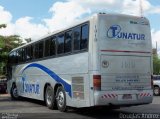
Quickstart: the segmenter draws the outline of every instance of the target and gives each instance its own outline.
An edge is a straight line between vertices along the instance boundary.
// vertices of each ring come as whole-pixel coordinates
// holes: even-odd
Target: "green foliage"
[[[8,26],[5,24],[0,24],[0,28],[6,28]]]
[[[0,34],[0,75],[2,75],[2,70],[4,65],[5,66],[7,62],[8,53],[14,48],[19,47],[17,46],[23,45],[22,40],[20,37],[21,36],[16,35],[6,36],[1,36]],[[6,26],[5,24],[0,24],[0,29],[3,28],[7,27]]]
[[[160,74],[160,59],[157,55],[153,55],[153,74],[157,75]]]
[[[4,46],[4,41],[2,36],[0,36],[0,48],[3,48]]]

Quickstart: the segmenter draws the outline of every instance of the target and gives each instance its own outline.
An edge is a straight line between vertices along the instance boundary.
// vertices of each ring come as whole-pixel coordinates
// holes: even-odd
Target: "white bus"
[[[151,103],[153,98],[153,92],[151,79],[152,69],[152,56],[150,24],[146,18],[127,15],[109,14],[97,14],[88,19],[64,29],[48,35],[38,40],[12,50],[9,55],[8,64],[8,92],[10,92],[13,99],[16,99],[20,97],[24,97],[41,100],[45,101],[47,106],[52,109],[57,106],[60,111],[66,111],[67,107],[74,107],[79,108],[84,107],[103,106],[107,106],[111,105],[116,106],[128,106],[146,104]]]

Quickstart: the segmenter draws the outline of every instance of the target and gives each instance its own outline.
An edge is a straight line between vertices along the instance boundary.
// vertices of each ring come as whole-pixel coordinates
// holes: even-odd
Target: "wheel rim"
[[[62,91],[61,90],[58,94],[58,95],[57,99],[59,107],[63,107],[65,99],[64,100],[64,95]]]
[[[48,106],[49,105],[51,105],[52,101],[52,91],[49,89],[48,88],[46,96]]]
[[[18,92],[16,86],[13,90],[13,96],[17,98],[18,96]]]
[[[157,95],[159,94],[159,89],[157,88],[154,89],[154,94]]]

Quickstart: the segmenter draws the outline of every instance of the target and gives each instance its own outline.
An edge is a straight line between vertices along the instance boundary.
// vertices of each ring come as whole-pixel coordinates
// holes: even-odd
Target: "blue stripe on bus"
[[[54,72],[47,68],[42,65],[35,63],[31,63],[33,64],[30,64],[26,67],[23,69],[22,73],[27,69],[31,67],[35,67],[40,69],[47,73],[49,75],[57,82],[63,84],[65,91],[68,92],[69,96],[72,97],[71,90],[71,85],[66,82],[62,79],[56,74]]]

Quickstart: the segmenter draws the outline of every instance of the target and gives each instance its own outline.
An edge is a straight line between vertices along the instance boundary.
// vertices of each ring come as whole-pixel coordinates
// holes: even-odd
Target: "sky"
[[[152,43],[153,47],[156,47],[156,43],[157,41],[158,50],[158,54],[160,54],[160,0],[0,0],[0,24],[7,24],[7,27],[4,29],[0,29],[0,35],[8,36],[11,35],[18,35],[22,37],[24,39],[30,38],[33,40],[35,40],[47,34],[52,32],[70,25],[72,23],[93,15],[93,14],[101,12],[110,13],[130,14],[131,15],[142,16],[140,15],[147,17],[149,20],[151,25]]]

